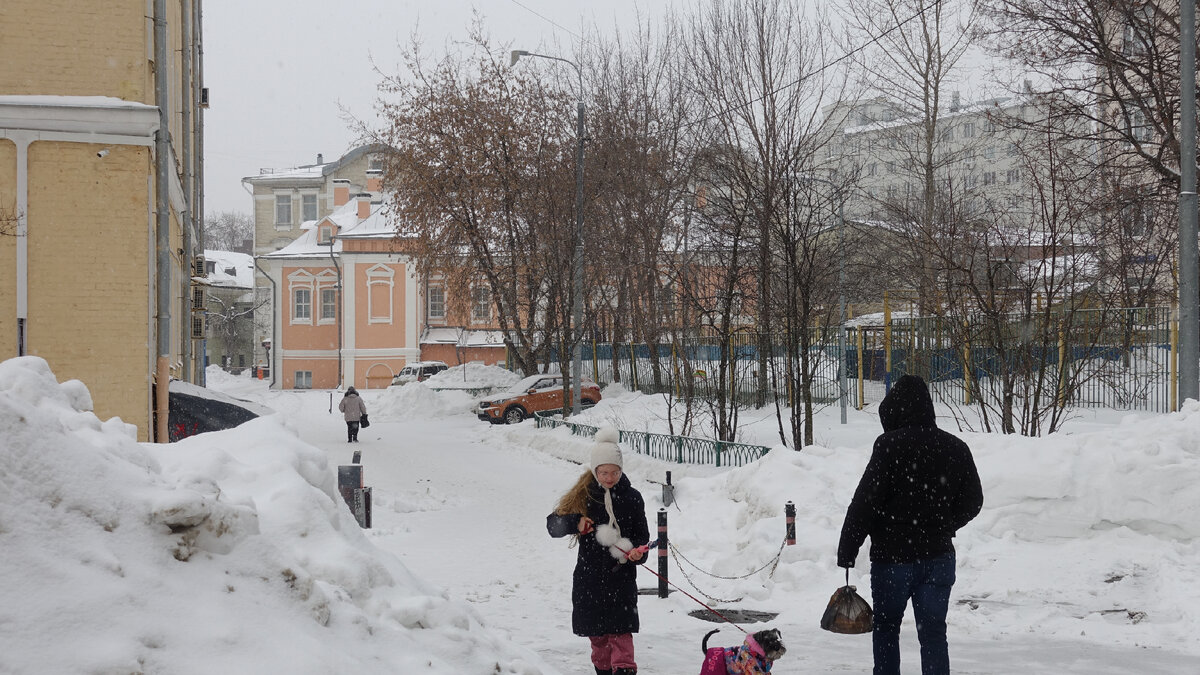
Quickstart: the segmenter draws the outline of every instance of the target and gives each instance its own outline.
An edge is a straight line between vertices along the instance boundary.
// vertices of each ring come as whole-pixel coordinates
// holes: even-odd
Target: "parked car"
[[[518,382],[505,391],[480,402],[477,412],[479,419],[496,424],[506,423],[513,424],[518,423],[537,412],[563,409],[563,377],[558,374],[530,376]],[[600,387],[593,382],[584,379],[581,383],[581,402],[586,408],[594,405],[601,400]]]
[[[423,381],[435,374],[447,369],[449,367],[444,362],[438,361],[424,361],[422,362],[417,362],[404,366],[399,373],[394,376],[392,380],[392,386],[397,386],[416,381]]]

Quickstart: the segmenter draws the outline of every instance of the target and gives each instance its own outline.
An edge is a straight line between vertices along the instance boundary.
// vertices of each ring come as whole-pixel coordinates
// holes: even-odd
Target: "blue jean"
[[[871,587],[874,617],[873,641],[874,675],[900,675],[899,633],[906,606],[911,597],[921,651],[922,675],[946,675],[950,674],[946,629],[946,619],[951,589],[955,581],[955,555],[950,553],[910,563],[871,563]]]

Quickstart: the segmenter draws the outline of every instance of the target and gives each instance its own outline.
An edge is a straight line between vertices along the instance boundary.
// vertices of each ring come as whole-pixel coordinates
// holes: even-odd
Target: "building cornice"
[[[83,133],[118,136],[150,137],[158,130],[158,109],[154,106],[109,97],[33,96],[0,96],[0,129],[43,132]]]

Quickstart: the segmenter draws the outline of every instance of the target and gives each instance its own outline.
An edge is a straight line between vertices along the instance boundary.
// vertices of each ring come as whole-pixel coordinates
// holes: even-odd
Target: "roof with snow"
[[[388,217],[388,206],[382,203],[372,203],[369,216],[361,221],[358,217],[358,201],[353,199],[323,218],[304,222],[299,228],[305,231],[295,240],[280,250],[260,256],[265,259],[307,258],[330,255],[331,249],[330,243],[320,243],[319,238],[320,225],[328,223],[335,226],[337,230],[332,242],[332,253],[342,253],[343,247],[342,242],[346,239],[390,239],[396,237],[396,227]]]
[[[253,257],[249,255],[235,252],[205,249],[204,253],[206,261],[213,263],[213,271],[205,276],[205,281],[212,286],[229,288],[254,289],[254,268]]]
[[[425,330],[420,339],[420,344],[451,344],[473,347],[504,346],[503,332],[498,330],[470,330],[457,327],[432,327]]]

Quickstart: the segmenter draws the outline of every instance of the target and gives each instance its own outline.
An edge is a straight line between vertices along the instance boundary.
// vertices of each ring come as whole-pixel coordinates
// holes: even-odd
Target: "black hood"
[[[936,417],[931,396],[924,380],[918,376],[906,375],[900,378],[887,394],[879,407],[879,415],[884,431],[890,431],[906,427],[936,427]]]

